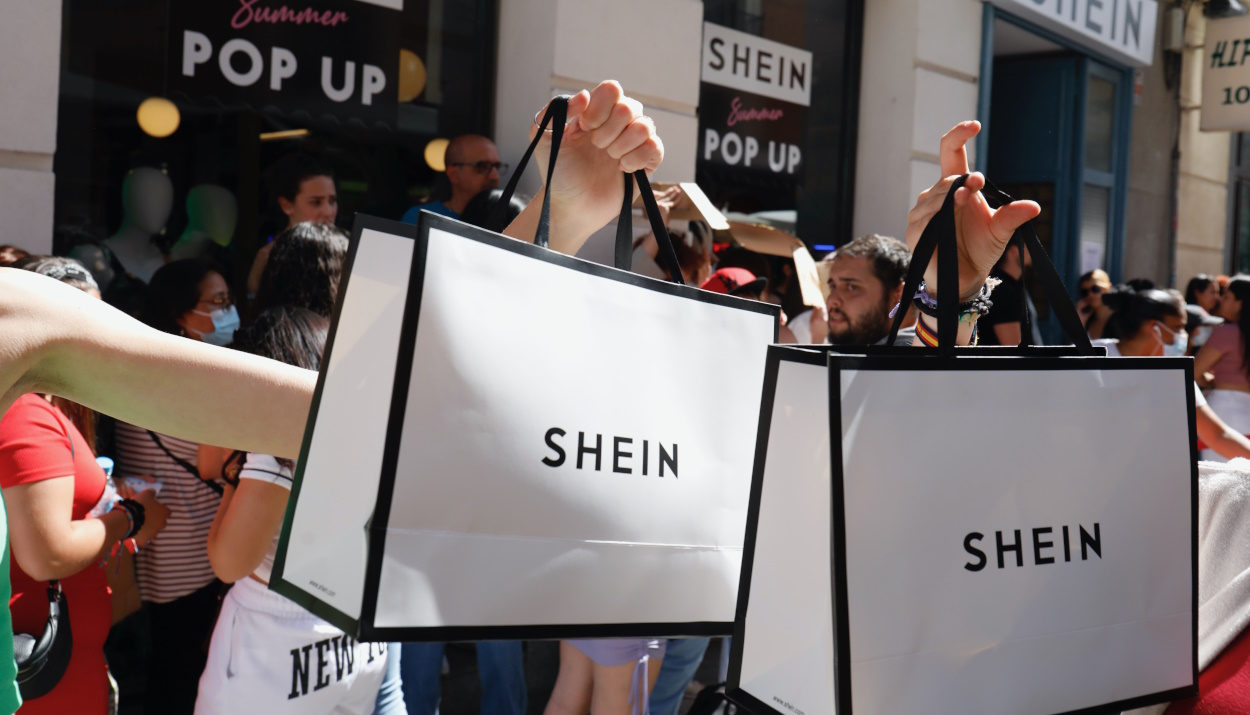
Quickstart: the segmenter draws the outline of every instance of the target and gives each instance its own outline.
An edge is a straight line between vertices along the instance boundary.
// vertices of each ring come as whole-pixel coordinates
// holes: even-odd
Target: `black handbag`
[[[48,585],[49,615],[43,632],[38,636],[16,632],[13,637],[15,658],[18,670],[16,678],[23,701],[33,700],[47,694],[57,685],[68,668],[73,648],[73,643],[68,606],[59,581],[51,581]]]

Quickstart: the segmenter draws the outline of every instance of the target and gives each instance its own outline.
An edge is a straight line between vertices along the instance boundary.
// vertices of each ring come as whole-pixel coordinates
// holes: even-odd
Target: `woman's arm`
[[[1250,439],[1234,430],[1225,423],[1206,405],[1196,406],[1196,425],[1198,438],[1212,449],[1227,459],[1231,459],[1239,457],[1250,458]]]
[[[196,465],[201,479],[210,482],[221,478],[223,469],[226,461],[233,451],[227,448],[222,448],[204,444],[200,444],[198,448]]]
[[[1200,384],[1206,383],[1205,375],[1216,365],[1223,354],[1220,350],[1208,343],[1202,347],[1194,357],[1194,371],[1195,377]]]
[[[237,488],[227,485],[208,537],[208,555],[213,571],[223,582],[232,583],[246,577],[260,565],[283,521],[290,490],[282,486],[253,479],[241,479]]]
[[[37,581],[67,578],[90,566],[94,565],[107,556],[113,545],[124,538],[129,528],[129,519],[119,510],[112,511],[99,518],[72,520],[74,477],[66,476],[4,488],[3,493],[9,520],[10,547],[13,556],[24,572]],[[136,537],[143,545],[164,526],[169,511],[156,502],[151,491],[145,491],[135,497],[145,508],[145,525]]]
[[[25,271],[0,268],[0,410],[5,410],[21,393],[41,392],[59,395],[124,421],[192,441],[264,450],[281,455],[298,455],[317,374],[274,361],[156,331],[104,303],[58,281]]]

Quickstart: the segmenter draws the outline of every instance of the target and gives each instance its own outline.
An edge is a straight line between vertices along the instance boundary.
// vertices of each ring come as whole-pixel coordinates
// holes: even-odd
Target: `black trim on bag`
[[[760,413],[748,506],[743,552],[736,604],[735,617],[725,695],[734,700],[733,693],[740,692],[743,645],[745,641],[745,623],[747,614],[756,540],[763,487],[762,476],[765,466],[780,363],[780,346],[768,346],[761,400]],[[815,353],[806,353],[814,358],[819,356]]]
[[[363,232],[369,230],[415,240],[417,229],[412,225],[357,213],[354,218],[351,241],[332,315],[326,344],[297,464],[271,575],[269,588],[349,634],[357,632],[358,620],[308,593],[299,586],[284,579],[285,559],[306,465],[315,431],[316,421],[338,330],[343,307]]]
[[[822,345],[771,345],[768,349],[749,504],[735,620],[725,695],[729,700],[754,713],[776,713],[780,715],[791,715],[773,708],[742,688],[741,678],[744,650],[747,642],[745,624],[749,609],[749,599],[758,527],[771,426],[781,362],[792,362],[820,367],[827,366],[827,353],[836,346]]]
[[[780,307],[663,281],[565,255],[438,215],[422,212],[418,219],[409,285],[406,298],[377,499],[368,530],[368,552],[361,617],[348,632],[356,634],[361,641],[448,642],[457,641],[708,636],[732,636],[733,622],[652,623],[638,624],[543,624],[512,626],[379,627],[375,624],[386,540],[411,379],[430,230],[443,230],[458,238],[473,241],[572,270],[677,297],[762,314],[774,319],[773,341],[778,340]],[[361,215],[356,219],[385,225],[392,224]]]
[[[1117,715],[1123,711],[1192,697],[1198,694],[1197,641],[1198,616],[1197,503],[1197,460],[1193,370],[1193,358],[1154,357],[1105,358],[1080,356],[1059,359],[1030,356],[1017,357],[1007,360],[991,357],[898,357],[883,360],[867,356],[841,355],[831,351],[829,357],[830,426],[834,504],[835,562],[834,567],[835,697],[840,715],[854,715],[850,691],[850,644],[844,523],[835,517],[845,513],[844,473],[841,446],[841,405],[840,374],[841,370],[942,372],[947,371],[1089,371],[1091,359],[1097,361],[1097,370],[1183,370],[1188,413],[1191,474],[1191,529],[1192,557],[1191,626],[1193,634],[1192,649],[1194,666],[1192,685],[1054,714],[1059,715]],[[1031,353],[1029,349],[1008,346],[1007,354]]]

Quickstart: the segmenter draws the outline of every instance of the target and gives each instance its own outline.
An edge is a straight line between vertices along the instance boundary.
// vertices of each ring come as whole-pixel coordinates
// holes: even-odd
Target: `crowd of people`
[[[72,609],[74,638],[68,669],[50,692],[27,701],[22,713],[112,713],[129,698],[142,698],[144,713],[236,713],[261,711],[399,714],[437,712],[444,661],[442,644],[363,644],[268,588],[312,385],[303,372],[318,370],[350,240],[338,227],[334,174],[312,156],[292,155],[271,172],[273,204],[286,218],[287,226],[256,254],[244,286],[230,286],[231,270],[212,255],[167,261],[152,274],[135,302],[133,275],[127,280],[126,303],[152,331],[144,332],[63,292],[47,299],[48,311],[67,305],[116,335],[92,336],[62,365],[53,357],[0,383],[0,394],[20,393],[0,419],[0,491],[7,506],[10,562],[0,564],[10,581],[12,632],[40,634],[48,617],[48,587],[59,588]],[[684,281],[708,290],[781,304],[788,326],[782,341],[866,345],[885,343],[896,309],[908,312],[896,345],[918,345],[934,331],[921,300],[902,295],[913,244],[951,185],[948,177],[921,196],[904,241],[873,233],[846,242],[826,258],[828,297],[823,306],[804,305],[792,265],[721,243],[703,223],[671,227]],[[1103,271],[1080,277],[1078,306],[1088,332],[1114,356],[1195,355],[1197,430],[1210,458],[1250,457],[1250,312],[1250,277],[1194,277],[1184,295],[1141,281],[1114,287]],[[709,646],[708,639],[565,641],[547,713],[675,713]],[[1037,315],[1026,281],[1031,258],[1003,250],[1012,230],[1037,212],[1027,201],[994,211],[977,198],[979,175],[973,174],[955,202],[971,215],[960,274],[962,295],[993,277],[993,307],[960,340],[1011,346],[1027,336],[1020,315]],[[651,124],[638,131],[632,147],[580,138],[602,130],[621,137],[642,118],[612,83],[574,98],[567,148],[603,158],[612,171],[653,168],[663,154]],[[468,134],[449,143],[446,160],[449,195],[404,214],[409,223],[424,209],[483,226],[499,196],[499,152],[488,138]],[[518,641],[477,644],[483,713],[527,713],[525,646]],[[0,247],[0,264],[50,277],[97,300],[110,297],[119,260],[109,257],[110,276],[98,275],[69,257],[33,256],[8,244]],[[128,659],[127,647],[147,655],[140,696],[113,682],[105,659]],[[615,196],[553,200],[553,211],[582,212],[607,220],[620,204],[619,180]],[[122,628],[138,610],[149,623],[144,639],[106,645],[111,630]],[[507,211],[510,236],[532,235],[533,206],[518,202]],[[1,271],[10,300],[45,295],[44,283],[25,283]],[[584,227],[552,238],[553,247],[574,252],[589,233]],[[646,235],[636,242],[635,263],[655,261],[656,239]],[[12,688],[0,681],[0,713],[16,710]],[[39,326],[23,323],[25,332],[7,333],[11,345],[38,334]],[[977,130],[969,122],[952,132],[960,148]],[[670,189],[656,193],[663,213],[681,197]],[[192,347],[194,343],[231,347],[237,358]],[[257,356],[298,369],[284,372],[245,356]],[[607,120],[619,106],[634,119],[625,124]],[[118,417],[102,418],[85,403]]]

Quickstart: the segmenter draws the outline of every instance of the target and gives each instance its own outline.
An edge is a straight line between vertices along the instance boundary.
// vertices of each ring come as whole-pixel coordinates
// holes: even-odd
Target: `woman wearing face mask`
[[[1185,304],[1178,294],[1153,289],[1137,292],[1124,286],[1119,291],[1103,294],[1101,301],[1113,311],[1108,324],[1108,330],[1120,336],[1119,340],[1112,338],[1095,340],[1094,344],[1106,347],[1110,357],[1184,356],[1188,340],[1185,328],[1186,315]],[[1207,446],[1201,459],[1223,461],[1219,458],[1250,457],[1250,439],[1224,422],[1213,408],[1195,386],[1196,429],[1199,440]]]
[[[198,444],[123,423],[116,423],[116,471],[119,477],[149,475],[161,484],[160,499],[171,509],[166,531],[136,558],[136,573],[140,592],[151,627],[151,655],[147,670],[145,711],[184,715],[193,713],[198,682],[206,660],[204,645],[212,629],[222,586],[213,573],[205,543],[221,498],[221,487],[198,476]],[[194,258],[169,263],[153,274],[141,320],[160,331],[219,346],[230,345],[240,320],[224,279],[209,263]]]
[[[1216,307],[1216,314],[1226,320],[1224,324],[1215,327],[1195,358],[1195,374],[1201,377],[1208,373],[1214,378],[1209,382],[1213,388],[1208,395],[1211,406],[1239,433],[1250,434],[1250,365],[1247,361],[1247,341],[1250,337],[1250,310],[1243,310],[1243,301],[1250,301],[1250,277],[1236,276],[1230,281],[1227,289]]]

